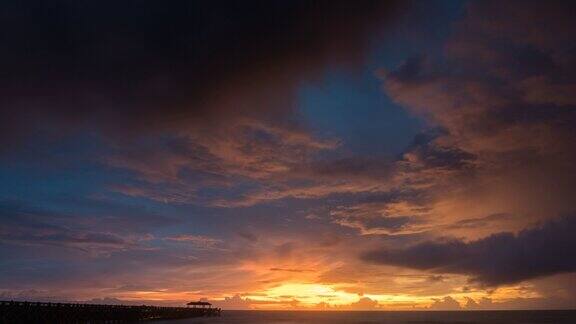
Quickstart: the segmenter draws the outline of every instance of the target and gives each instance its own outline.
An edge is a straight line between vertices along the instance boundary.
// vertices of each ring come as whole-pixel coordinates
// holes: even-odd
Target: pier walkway
[[[195,307],[175,307],[143,306],[108,305],[73,303],[57,303],[35,302],[11,301],[0,301],[0,324],[27,323],[43,323],[47,324],[54,323],[118,323],[151,320],[156,319],[178,319],[209,316],[219,316],[221,312],[221,308]]]

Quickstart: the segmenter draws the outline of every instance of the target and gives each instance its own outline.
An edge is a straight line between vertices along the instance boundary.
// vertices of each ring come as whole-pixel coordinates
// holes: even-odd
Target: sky
[[[28,1],[2,1],[0,13],[0,88],[0,299],[36,300],[134,304],[180,305],[191,300],[207,300],[226,309],[346,310],[412,310],[559,309],[576,308],[576,210],[573,199],[576,192],[576,54],[576,5],[567,1],[257,1]]]

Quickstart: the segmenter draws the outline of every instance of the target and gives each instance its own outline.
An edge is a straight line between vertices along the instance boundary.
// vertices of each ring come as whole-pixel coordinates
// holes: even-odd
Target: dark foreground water
[[[204,318],[153,322],[157,324],[195,324],[199,323],[212,324],[244,323],[265,324],[290,324],[313,323],[328,324],[347,323],[388,323],[392,324],[409,323],[415,324],[420,323],[452,323],[465,324],[480,323],[484,324],[491,323],[548,323],[561,324],[565,323],[576,324],[576,310],[574,311],[472,311],[450,312],[437,311],[401,312],[384,311],[378,312],[308,312],[298,311],[294,312],[276,311],[223,311],[222,316],[215,318]]]

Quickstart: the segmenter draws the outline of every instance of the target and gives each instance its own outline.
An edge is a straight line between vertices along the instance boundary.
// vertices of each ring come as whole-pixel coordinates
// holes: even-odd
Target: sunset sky
[[[9,299],[176,305],[205,298],[226,309],[371,310],[576,308],[576,3],[569,1],[417,1],[321,0],[171,1],[7,0],[0,8],[0,301]]]

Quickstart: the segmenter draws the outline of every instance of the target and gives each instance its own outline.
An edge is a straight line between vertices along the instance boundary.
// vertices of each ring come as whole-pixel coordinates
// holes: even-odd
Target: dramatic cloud
[[[2,12],[2,30],[18,30],[18,33],[2,33],[2,40],[7,50],[2,52],[2,68],[6,73],[2,86],[8,95],[2,98],[3,108],[11,107],[14,113],[2,120],[2,141],[9,144],[11,139],[31,135],[29,131],[48,131],[54,134],[94,129],[114,136],[118,134],[139,136],[143,133],[170,131],[184,132],[192,128],[211,128],[239,117],[281,117],[290,107],[292,90],[302,76],[312,77],[332,64],[353,65],[363,54],[371,31],[385,25],[396,7],[392,1],[345,1],[270,3],[260,1],[245,3],[176,1],[166,4],[148,1],[81,3],[63,0],[48,5],[40,1],[4,4]]]
[[[245,203],[222,202],[214,196],[223,196],[202,189],[243,185],[249,188],[263,185],[245,182],[284,178],[286,173],[296,174],[299,166],[308,163],[315,154],[339,146],[335,139],[319,139],[297,118],[296,95],[302,80],[316,79],[334,66],[350,70],[363,60],[373,34],[384,31],[400,8],[395,1],[297,1],[279,4],[259,1],[239,4],[207,1],[160,4],[153,1],[117,3],[103,1],[97,4],[60,1],[48,5],[35,1],[25,4],[6,4],[2,16],[2,29],[19,31],[18,35],[1,35],[7,49],[0,56],[6,75],[4,86],[8,89],[0,104],[12,112],[2,121],[3,150],[21,151],[21,144],[33,141],[39,137],[61,139],[88,133],[95,136],[105,153],[100,159],[108,166],[132,172],[133,179],[110,185],[116,192],[166,203],[230,205],[250,205],[264,200],[256,197]],[[279,198],[292,196],[279,194]]]
[[[402,250],[386,250],[370,252],[363,256],[364,260],[384,264],[408,267],[421,270],[428,270],[441,273],[455,273],[469,275],[476,281],[484,285],[491,286],[516,283],[521,281],[559,273],[576,271],[576,261],[571,255],[576,246],[576,239],[573,234],[576,229],[576,217],[567,217],[547,223],[540,227],[522,231],[516,235],[509,233],[498,233],[479,240],[468,242],[457,240],[433,241],[421,243]]]
[[[574,82],[574,69],[576,62],[564,35],[555,32],[572,23],[570,4],[553,2],[545,5],[533,2],[510,4],[486,1],[471,3],[464,18],[445,46],[445,55],[440,59],[432,57],[419,57],[408,60],[399,68],[385,75],[385,89],[394,100],[426,119],[440,130],[415,143],[414,149],[405,152],[397,179],[403,187],[423,190],[436,224],[463,218],[481,218],[491,214],[504,213],[523,216],[509,229],[518,229],[544,217],[574,211],[570,194],[576,190],[574,143],[576,115],[573,103],[558,99],[555,94],[562,91],[543,91],[552,87],[565,87]],[[523,28],[532,25],[532,18],[536,16],[549,27],[545,29]],[[487,12],[497,12],[494,17]],[[539,100],[532,99],[537,94]]]
[[[569,252],[574,250],[576,174],[576,87],[576,64],[574,44],[574,4],[566,2],[498,1],[433,2],[359,1],[147,1],[4,1],[0,6],[2,86],[0,132],[0,296],[52,300],[92,300],[96,302],[174,304],[205,298],[229,309],[479,309],[563,307],[574,305],[576,267]]]

